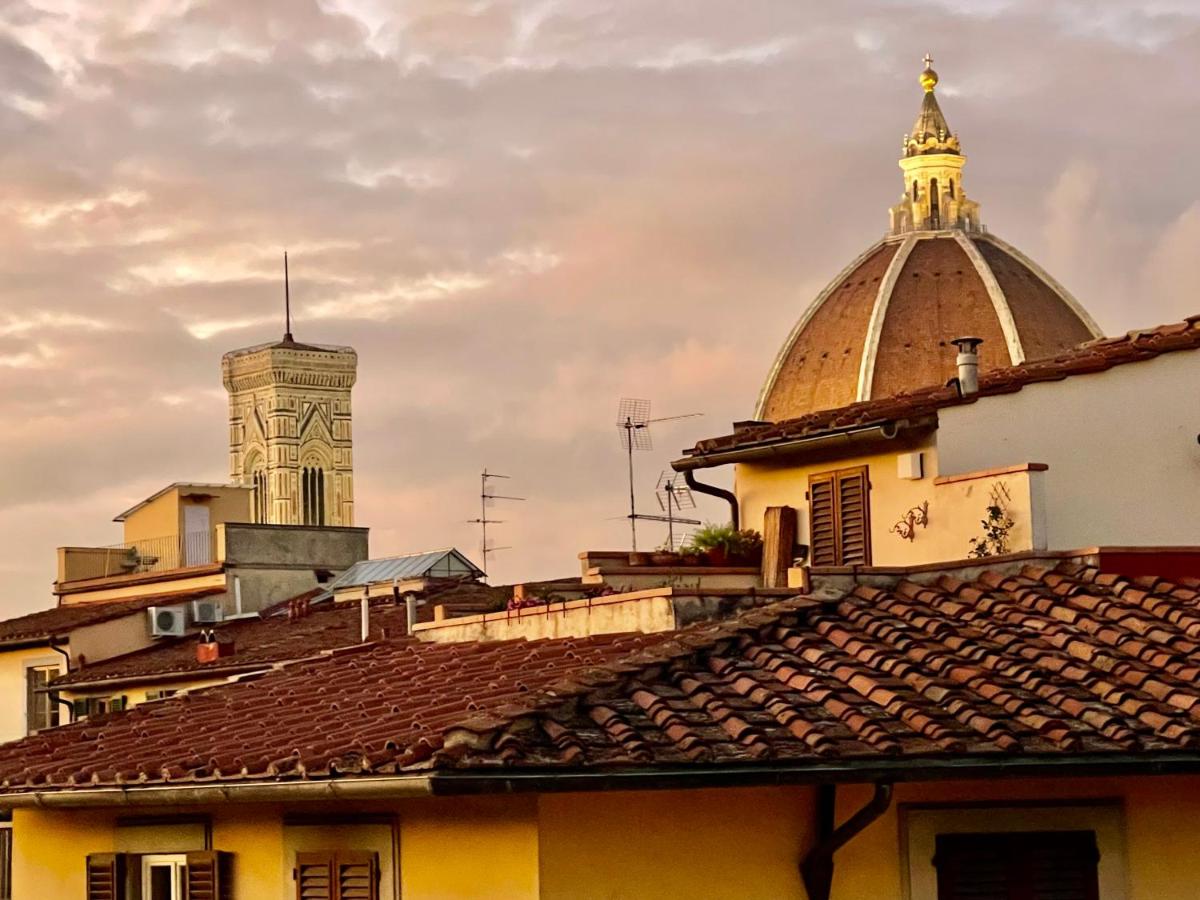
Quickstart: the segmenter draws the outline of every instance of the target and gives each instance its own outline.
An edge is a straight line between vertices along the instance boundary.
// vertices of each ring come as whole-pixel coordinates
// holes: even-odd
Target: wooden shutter
[[[819,566],[838,565],[838,548],[834,473],[826,473],[821,475],[810,476],[809,485],[810,541],[810,564]]]
[[[869,502],[869,475],[866,466],[809,476],[810,564],[819,566],[840,565],[866,565],[871,563]]]
[[[788,571],[793,562],[796,539],[796,510],[790,506],[767,507],[764,515],[763,538],[763,555],[761,567],[764,588],[787,587]]]
[[[378,867],[376,854],[372,852],[338,852],[335,864],[337,878],[338,892],[336,900],[378,900]]]
[[[377,854],[371,852],[339,851],[297,852],[295,876],[297,900],[379,900],[379,871]]]
[[[868,496],[869,485],[867,467],[837,472],[837,501],[840,554],[839,565],[867,565],[871,562],[870,545]]]
[[[186,853],[186,895],[189,900],[232,900],[232,859],[229,853],[213,851],[199,851]]]
[[[330,852],[301,852],[296,855],[297,864],[295,874],[297,900],[336,900],[336,886],[334,872],[334,854]]]
[[[123,900],[125,893],[125,858],[123,854],[94,854],[88,856],[86,862],[86,900]]]
[[[1094,832],[1020,832],[941,835],[937,837],[934,863],[938,873],[938,900],[1099,900],[1097,867],[1098,857]]]

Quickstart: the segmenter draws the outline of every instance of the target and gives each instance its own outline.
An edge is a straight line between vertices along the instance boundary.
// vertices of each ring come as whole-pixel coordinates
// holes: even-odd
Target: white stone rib
[[[919,239],[917,235],[908,235],[891,260],[878,289],[867,331],[860,363],[856,400],[861,401],[870,399],[880,338],[885,320],[887,310],[895,285],[906,262]]]
[[[852,272],[890,240],[884,238],[874,243],[839,272],[818,295],[792,330],[773,363],[759,396],[755,409],[754,418],[760,420],[764,417],[766,402],[776,382],[785,361],[799,336],[821,306]]]
[[[1005,339],[1012,365],[1019,365],[1025,361],[1025,356],[1011,308],[993,272],[981,253],[968,236],[962,230],[955,230],[954,237],[974,266],[988,293]]]
[[[1053,289],[1060,299],[1069,306],[1091,332],[1094,339],[1106,336],[1087,310],[1063,286],[1038,264],[1022,252],[990,232],[979,235],[984,239],[990,241],[1000,249],[1013,256]]]

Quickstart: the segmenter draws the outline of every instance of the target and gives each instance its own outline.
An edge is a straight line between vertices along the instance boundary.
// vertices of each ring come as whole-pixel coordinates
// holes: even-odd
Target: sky
[[[119,542],[112,516],[171,481],[227,479],[227,404],[218,369],[222,352],[282,335],[281,251],[288,248],[297,340],[354,345],[361,359],[354,401],[357,524],[370,526],[372,556],[454,545],[477,557],[478,473],[484,467],[513,476],[503,490],[528,499],[497,509],[495,581],[577,574],[579,550],[628,547],[626,466],[614,424],[620,397],[651,398],[655,415],[705,414],[655,428],[655,449],[636,458],[639,503],[652,507],[655,480],[682,449],[751,415],[759,387],[784,337],[823,285],[886,230],[886,211],[903,190],[895,158],[919,106],[921,57],[933,53],[942,107],[970,159],[963,182],[989,228],[1043,264],[1112,334],[1200,313],[1200,91],[1200,3],[1191,0],[523,0],[0,0],[0,615],[49,606],[57,546]],[[706,499],[697,515],[717,521],[727,510]],[[660,528],[643,525],[643,546],[661,542]]]

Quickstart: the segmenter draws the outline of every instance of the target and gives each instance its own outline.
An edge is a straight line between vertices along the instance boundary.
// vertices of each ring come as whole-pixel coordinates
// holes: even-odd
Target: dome
[[[983,228],[979,203],[968,197],[962,178],[966,158],[935,97],[937,78],[926,55],[921,108],[912,131],[904,136],[899,166],[903,174],[902,196],[890,209],[890,233],[859,256],[820,293],[786,340],[761,391],[755,419],[775,421],[944,383],[957,373],[952,340],[971,335],[982,339],[980,366],[983,371],[1049,357],[1102,334],[1087,313],[1065,290],[1030,259]]]
[[[946,382],[956,374],[953,339],[969,335],[981,338],[980,365],[982,371],[1051,356],[1102,334],[1086,312],[1067,292],[1026,256],[990,233],[951,229],[884,238],[858,257],[821,292],[787,339],[763,388],[755,419],[776,421]]]

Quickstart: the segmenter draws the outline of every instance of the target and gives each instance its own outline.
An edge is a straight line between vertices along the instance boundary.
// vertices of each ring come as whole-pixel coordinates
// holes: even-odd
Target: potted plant
[[[680,563],[680,555],[671,548],[665,544],[657,548],[650,556],[650,561],[653,566],[663,567],[678,566]]]
[[[737,532],[729,552],[731,563],[735,565],[750,566],[758,566],[762,564],[763,546],[763,541],[760,533],[751,529],[744,529]]]
[[[731,549],[738,533],[731,525],[720,525],[713,523],[707,523],[693,534],[685,551],[704,557],[710,566],[728,566]]]

